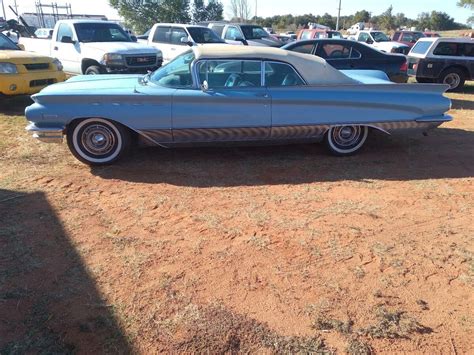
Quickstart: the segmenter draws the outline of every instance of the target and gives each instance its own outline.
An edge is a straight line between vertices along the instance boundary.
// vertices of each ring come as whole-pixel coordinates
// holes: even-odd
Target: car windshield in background
[[[188,30],[195,43],[223,43],[224,41],[220,38],[217,35],[214,31],[208,28],[190,27],[188,27]]]
[[[403,40],[406,42],[412,42],[414,43],[416,42],[421,38],[426,36],[422,33],[406,33],[405,35],[404,33]]]
[[[156,84],[161,86],[170,87],[187,87],[192,86],[191,64],[195,58],[194,54],[192,50],[189,50],[184,53],[178,56],[167,64],[156,71],[150,76],[151,81]]]
[[[328,32],[328,38],[342,39],[343,37],[341,33],[336,31],[330,31],[332,32]]]
[[[371,32],[372,37],[374,38],[375,42],[386,42],[390,41],[390,40],[387,35],[386,35],[382,32]]]
[[[93,42],[132,42],[132,41],[128,34],[118,25],[111,23],[78,23],[74,25],[76,30],[79,41],[84,43]]]
[[[0,33],[0,50],[18,50],[21,49],[17,46],[9,39],[4,35]]]
[[[418,41],[412,49],[410,53],[417,54],[425,54],[429,49],[432,44],[432,42],[428,41]]]
[[[262,28],[258,26],[252,26],[244,25],[246,26],[241,26],[241,29],[245,37],[245,39],[249,40],[256,39],[260,39],[269,37],[269,34]]]

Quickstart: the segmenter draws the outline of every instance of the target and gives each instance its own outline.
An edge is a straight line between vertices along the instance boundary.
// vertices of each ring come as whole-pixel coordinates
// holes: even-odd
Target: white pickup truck
[[[163,60],[161,51],[151,46],[136,43],[136,38],[131,37],[116,23],[105,21],[79,20],[61,20],[56,23],[51,40],[21,37],[19,42],[24,46],[25,50],[35,52],[55,58],[61,61],[65,72],[71,74],[78,74],[133,73],[145,73],[156,69],[161,66]]]
[[[392,53],[398,53],[407,55],[410,50],[410,47],[404,44],[397,42],[392,41],[384,32],[373,30],[361,30],[354,36],[348,38],[361,42],[363,42],[383,52]]]

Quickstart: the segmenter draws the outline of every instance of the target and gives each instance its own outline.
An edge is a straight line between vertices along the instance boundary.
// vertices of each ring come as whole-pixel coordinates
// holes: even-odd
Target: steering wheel
[[[227,79],[224,86],[227,87],[231,87],[238,86],[242,80],[241,76],[239,74],[233,73]]]

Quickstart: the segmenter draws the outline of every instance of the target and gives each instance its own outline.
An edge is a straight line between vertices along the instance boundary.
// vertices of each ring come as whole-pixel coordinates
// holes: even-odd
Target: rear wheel
[[[130,133],[127,128],[117,123],[99,118],[89,118],[73,123],[67,130],[67,140],[68,146],[71,152],[77,159],[86,164],[91,165],[108,165],[120,159],[128,151],[131,142]]]
[[[368,136],[368,127],[355,125],[348,125],[344,126],[336,126],[330,128],[325,137],[326,144],[329,150],[333,155],[342,156],[346,156],[354,154],[362,148]]]
[[[465,81],[465,76],[464,72],[460,69],[456,68],[449,68],[441,73],[441,74],[438,81],[440,83],[446,84],[450,86],[450,90],[449,88],[448,91],[459,91],[463,89]]]

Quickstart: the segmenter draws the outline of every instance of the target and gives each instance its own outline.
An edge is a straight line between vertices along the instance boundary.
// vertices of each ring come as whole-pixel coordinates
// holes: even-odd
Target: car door
[[[66,23],[61,23],[59,26],[56,37],[52,46],[51,56],[52,56],[60,60],[63,65],[65,72],[73,74],[82,74],[81,63],[81,50],[79,40],[74,34],[72,27]]]
[[[243,45],[242,39],[245,39],[243,34],[237,26],[228,26],[225,30],[224,39],[227,43],[235,45]]]
[[[190,37],[188,33],[184,28],[180,27],[172,27],[171,32],[170,44],[171,58],[170,60],[183,53],[187,50],[189,49],[189,47],[187,43],[183,43],[182,40],[183,38],[187,40]]]
[[[170,61],[174,56],[174,55],[171,49],[171,26],[157,26],[153,35],[152,42],[151,44],[156,48],[161,50],[163,55],[163,62],[164,64]]]
[[[271,101],[266,88],[262,86],[261,61],[253,60],[202,60],[195,65],[199,80],[198,85],[203,85],[202,89],[195,88],[191,89],[186,88],[178,89],[174,95],[173,102],[173,116],[172,121],[174,142],[240,141],[268,139],[270,135],[271,123]]]

